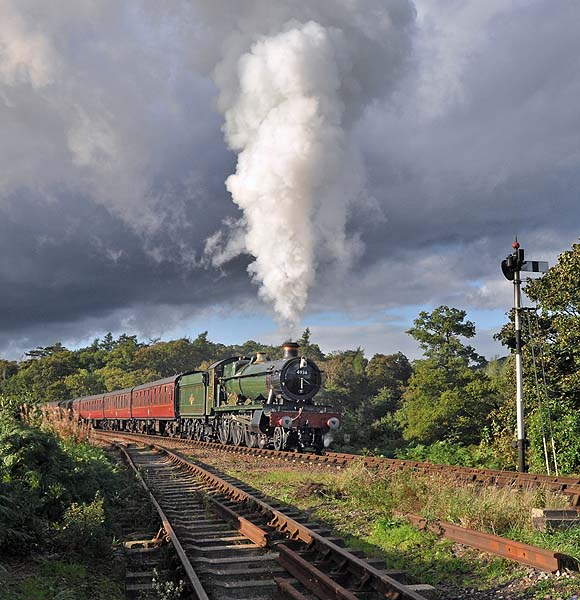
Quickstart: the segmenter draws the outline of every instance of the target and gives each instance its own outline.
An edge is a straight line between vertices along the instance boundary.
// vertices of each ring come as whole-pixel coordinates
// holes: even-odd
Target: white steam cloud
[[[219,232],[208,240],[205,252],[217,266],[245,251],[255,258],[247,270],[258,284],[261,297],[271,303],[283,324],[292,327],[299,322],[318,268],[322,266],[336,268],[336,276],[348,269],[364,249],[358,237],[347,230],[349,212],[356,203],[369,201],[366,191],[366,176],[360,152],[354,142],[352,132],[358,118],[379,90],[383,90],[395,77],[405,56],[399,35],[411,21],[412,11],[402,3],[393,4],[400,21],[396,25],[389,11],[377,3],[350,2],[350,13],[341,2],[343,22],[322,13],[304,22],[293,19],[282,23],[276,32],[255,37],[249,48],[237,39],[214,73],[220,91],[219,106],[225,118],[224,133],[229,146],[239,154],[236,172],[227,179],[226,185],[234,201],[243,211],[243,218],[231,230],[228,240]],[[372,5],[372,18],[362,22],[360,15]],[[385,58],[383,72],[376,70],[376,61]]]

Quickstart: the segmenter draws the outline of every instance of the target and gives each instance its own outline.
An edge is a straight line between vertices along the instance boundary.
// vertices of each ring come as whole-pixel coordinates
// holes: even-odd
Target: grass
[[[0,600],[124,600],[125,596],[123,585],[122,572],[118,563],[113,565],[109,562],[98,562],[87,565],[54,558],[31,559],[26,565],[26,570],[22,573],[22,566],[16,570],[13,564],[0,564]]]
[[[337,473],[303,471],[295,469],[263,470],[250,468],[240,462],[239,466],[227,469],[229,473],[271,496],[310,512],[315,520],[325,523],[350,545],[363,549],[369,555],[382,557],[389,568],[401,568],[421,582],[482,590],[509,585],[525,585],[525,598],[568,598],[580,589],[580,579],[577,575],[559,579],[553,576],[535,582],[530,569],[519,564],[462,547],[428,533],[418,531],[406,522],[393,516],[394,511],[409,512],[514,539],[578,557],[580,553],[580,529],[573,532],[535,532],[531,526],[531,508],[568,506],[566,497],[546,490],[521,491],[459,483],[443,476],[427,477],[410,473],[378,474],[359,465]]]

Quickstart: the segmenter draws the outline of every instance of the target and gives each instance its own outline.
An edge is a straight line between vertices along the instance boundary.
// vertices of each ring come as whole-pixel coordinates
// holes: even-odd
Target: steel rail
[[[273,598],[273,600],[308,600],[304,595],[293,586],[291,582],[286,579],[277,577],[273,579],[278,588],[276,593]]]
[[[152,447],[165,454],[175,463],[185,467],[220,492],[225,494],[234,501],[248,503],[270,518],[268,524],[291,540],[304,542],[307,546],[317,545],[323,547],[329,552],[343,560],[348,561],[349,570],[357,574],[361,580],[368,579],[372,581],[372,586],[378,591],[385,594],[385,598],[417,600],[424,600],[423,596],[413,591],[409,587],[382,573],[363,560],[357,557],[338,545],[322,536],[253,495],[229,483],[217,475],[205,469],[170,450],[157,445],[152,445]]]
[[[504,558],[522,563],[540,570],[554,573],[563,570],[565,567],[578,570],[578,561],[572,557],[559,552],[555,552],[483,532],[461,527],[444,521],[431,521],[417,515],[407,513],[395,512],[395,516],[406,518],[414,526],[423,531],[428,531],[451,540]]]
[[[571,505],[580,507],[580,478],[571,476],[552,476],[539,474],[476,468],[388,458],[342,453],[328,452],[322,455],[296,452],[225,445],[217,442],[209,442],[176,438],[161,438],[145,434],[130,433],[130,435],[164,444],[168,442],[180,445],[242,455],[263,456],[296,463],[323,465],[339,468],[345,468],[353,464],[360,464],[369,469],[384,469],[388,471],[396,471],[409,470],[426,474],[437,474],[453,477],[461,481],[489,486],[508,487],[516,487],[520,489],[528,489],[539,487],[563,493],[568,496]]]
[[[364,585],[368,585],[383,597],[390,600],[425,600],[425,596],[414,591],[413,586],[401,583],[357,556],[275,508],[259,498],[230,483],[215,473],[209,471],[167,448],[135,437],[131,434],[120,434],[116,432],[106,432],[110,435],[99,431],[99,436],[106,439],[111,437],[127,439],[143,444],[164,455],[173,463],[186,469],[219,493],[224,495],[235,503],[249,506],[253,513],[258,513],[267,519],[268,525],[290,541],[301,542],[309,550],[319,549],[337,568],[349,573]],[[323,581],[319,578],[320,572],[314,567],[310,566],[307,577],[302,577],[301,582],[320,598],[350,599],[349,592],[331,579]],[[296,573],[296,564],[303,566],[302,559],[291,550],[280,544],[277,548],[288,564],[294,565],[292,573]],[[332,586],[334,596],[328,596],[328,586]]]
[[[129,454],[123,446],[113,442],[114,446],[121,451],[126,461],[132,468],[139,482],[148,494],[160,517],[165,531],[176,551],[183,567],[192,587],[192,590],[195,596],[195,600],[210,600],[182,545],[177,535],[165,513],[150,490],[147,484],[139,472],[137,467]]]

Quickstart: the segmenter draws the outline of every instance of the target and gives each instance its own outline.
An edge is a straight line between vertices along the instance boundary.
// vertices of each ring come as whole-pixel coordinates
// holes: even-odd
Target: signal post
[[[522,249],[517,239],[512,244],[514,252],[501,262],[501,266],[504,276],[514,284],[514,311],[515,345],[516,381],[516,405],[517,429],[518,471],[527,472],[526,457],[526,445],[523,394],[523,374],[521,324],[521,271],[528,271],[545,273],[548,269],[548,263],[543,261],[524,261],[524,249]]]

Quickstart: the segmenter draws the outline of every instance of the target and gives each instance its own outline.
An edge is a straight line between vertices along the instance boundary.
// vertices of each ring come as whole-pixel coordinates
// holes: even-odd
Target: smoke
[[[282,321],[296,324],[321,271],[339,278],[364,251],[350,218],[368,199],[365,168],[353,133],[369,103],[387,97],[404,69],[410,46],[415,13],[409,0],[313,0],[203,0],[167,4],[142,0],[121,3],[113,0],[53,0],[0,0],[0,213],[5,223],[14,219],[29,231],[29,218],[42,230],[45,209],[62,215],[62,225],[49,235],[55,246],[65,237],[88,236],[86,252],[93,252],[111,262],[141,261],[126,250],[122,260],[115,259],[125,247],[125,237],[135,235],[148,260],[176,262],[196,270],[203,247],[215,266],[244,253],[254,257],[249,271],[265,300],[273,304]],[[228,144],[238,155],[238,166],[226,184],[240,212],[230,202],[222,183],[234,169],[220,132],[221,124]],[[104,222],[119,226],[119,245],[111,242]],[[90,225],[85,219],[92,209],[103,216],[101,231],[92,217]],[[235,275],[227,280],[231,290],[239,281]],[[22,215],[22,206],[31,206],[30,215]],[[221,231],[216,231],[220,219],[227,220]]]
[[[283,324],[292,327],[299,322],[319,268],[332,268],[339,278],[363,252],[364,247],[357,235],[348,231],[349,213],[358,202],[370,202],[366,190],[366,175],[360,151],[354,142],[353,129],[365,108],[397,78],[408,49],[406,31],[413,20],[413,12],[406,2],[392,2],[390,9],[378,2],[340,2],[332,15],[316,3],[303,6],[293,4],[293,19],[287,20],[283,2],[279,4],[279,24],[267,23],[269,34],[260,34],[260,22],[253,33],[247,17],[244,21],[245,33],[230,40],[226,54],[215,70],[214,77],[220,91],[218,105],[225,118],[224,133],[229,147],[238,152],[237,171],[226,180],[226,187],[244,215],[231,229],[228,240],[220,231],[206,243],[206,253],[216,267],[244,251],[255,257],[248,269],[263,299],[271,303]],[[360,17],[369,8],[368,19]],[[301,20],[301,13],[311,18]]]

